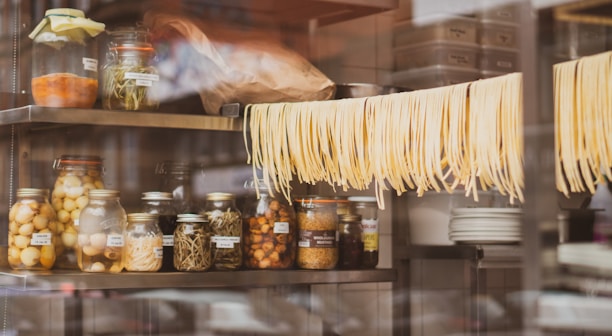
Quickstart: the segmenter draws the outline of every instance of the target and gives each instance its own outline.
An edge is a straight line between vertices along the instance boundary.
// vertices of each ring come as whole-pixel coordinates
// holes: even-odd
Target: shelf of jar
[[[20,107],[0,110],[0,125],[27,124],[37,123],[66,124],[137,127],[151,127],[181,129],[231,131],[242,131],[243,118],[198,114],[169,113],[162,109],[158,112],[122,111],[95,109],[67,108],[54,108],[31,105]]]
[[[444,246],[430,245],[412,245],[394,249],[394,258],[400,260],[429,259],[449,259],[456,260],[460,259],[472,261],[476,268],[482,269],[499,268],[522,268],[522,258],[523,250],[521,245],[504,244],[496,245],[491,244],[471,245],[466,244],[464,245],[448,245]]]
[[[77,271],[60,270],[44,271],[17,271],[3,266],[0,270],[0,287],[24,290],[52,290],[73,289],[77,290],[147,288],[198,288],[261,287],[281,285],[340,284],[348,283],[391,282],[397,280],[397,271],[392,269],[352,270],[245,270],[231,271],[183,272],[124,272],[116,274],[108,273],[88,273]]]

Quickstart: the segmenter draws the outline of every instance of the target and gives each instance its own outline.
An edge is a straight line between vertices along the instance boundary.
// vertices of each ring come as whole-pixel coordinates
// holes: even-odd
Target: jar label
[[[172,235],[163,235],[162,241],[162,245],[165,246],[174,246],[174,236]]]
[[[42,245],[52,245],[52,233],[48,232],[49,233],[32,233],[32,237],[30,243],[30,245],[37,245],[35,246]]]
[[[108,234],[107,237],[107,246],[112,247],[120,247],[124,246],[124,236],[120,234]]]
[[[275,222],[273,232],[276,234],[285,233],[289,233],[290,231],[288,222]]]
[[[213,236],[211,240],[212,243],[215,243],[215,247],[218,248],[234,248],[234,244],[236,244],[240,243],[240,237],[232,236]]]
[[[154,247],[154,254],[156,259],[162,259],[163,257],[163,247]]]
[[[299,235],[299,239],[298,246],[304,248],[337,248],[337,230],[300,230]]]
[[[194,226],[191,224],[184,224],[183,230],[184,234],[189,235],[193,234],[194,232]]]
[[[362,227],[363,231],[362,238],[364,245],[364,251],[377,251],[378,249],[379,236],[378,221],[377,219],[363,219],[361,223],[362,223]]]
[[[131,72],[126,72],[124,76],[124,79],[134,79],[137,86],[144,86],[148,87],[152,86],[154,82],[159,80],[159,76],[155,74],[147,74]]]
[[[87,70],[97,72],[98,70],[98,60],[96,59],[84,57],[83,56],[82,61],[84,70]]]

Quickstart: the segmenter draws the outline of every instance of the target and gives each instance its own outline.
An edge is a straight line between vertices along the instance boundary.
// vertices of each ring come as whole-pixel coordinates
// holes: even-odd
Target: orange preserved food
[[[98,85],[97,79],[82,77],[69,73],[56,73],[32,78],[32,93],[34,100],[37,105],[52,107],[68,107],[89,108],[93,107],[97,97]]]

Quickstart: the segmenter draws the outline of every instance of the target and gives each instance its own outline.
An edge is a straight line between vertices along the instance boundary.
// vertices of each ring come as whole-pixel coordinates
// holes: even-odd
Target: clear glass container
[[[379,257],[379,231],[378,208],[376,197],[364,196],[352,196],[348,198],[351,203],[352,212],[361,216],[361,224],[363,232],[363,238],[364,250],[362,268],[370,269],[374,268],[378,265]]]
[[[155,173],[160,176],[160,191],[169,192],[172,194],[174,207],[178,214],[187,213],[191,213],[193,210],[192,197],[191,167],[190,163],[181,161],[171,161],[169,160],[158,163],[156,167]]]
[[[149,40],[149,31],[142,27],[122,27],[108,32],[109,42],[106,62],[103,69],[102,103],[104,109],[137,111],[141,110],[156,110],[159,106],[159,102],[154,92],[155,87],[159,81],[159,75],[153,64],[155,53],[154,47]]]
[[[297,245],[297,223],[294,209],[288,203],[284,198],[272,196],[262,179],[258,184],[259,198],[246,205],[243,211],[243,250],[245,267],[252,269],[287,269],[294,267]],[[246,185],[251,191],[255,191],[255,185]]]
[[[124,236],[127,220],[126,212],[120,203],[120,191],[104,189],[92,189],[89,193],[89,203],[81,212],[79,219],[79,226],[78,241],[76,252],[79,269],[85,272],[97,272],[118,273],[123,270],[125,250]]]
[[[210,269],[212,265],[212,257],[211,234],[207,219],[203,215],[191,214],[179,214],[177,221],[178,224],[174,234],[175,245],[174,254],[174,268],[179,271],[186,272],[197,272],[206,271]]]
[[[166,272],[175,271],[173,259],[174,253],[174,233],[177,226],[177,214],[173,204],[172,194],[167,192],[150,191],[152,192],[144,192],[141,199],[142,203],[142,212],[158,215],[158,224],[163,236],[163,254],[162,265],[160,271]]]
[[[236,270],[240,268],[242,264],[242,249],[241,245],[242,235],[242,216],[235,203],[235,196],[230,193],[215,192],[207,194],[205,206],[200,214],[205,216],[210,224],[212,234],[211,243],[212,241],[213,265],[216,270]]]
[[[337,208],[337,212],[338,216],[339,216],[351,213],[350,203],[348,200],[348,196],[335,196],[334,198],[336,201]]]
[[[57,173],[51,197],[51,203],[57,215],[58,223],[57,231],[61,238],[57,253],[56,268],[65,269],[78,269],[75,248],[77,241],[80,214],[82,210],[89,202],[89,191],[95,189],[104,189],[103,177],[104,171],[102,160],[99,156],[85,155],[63,155],[54,161],[53,168]]]
[[[332,269],[337,266],[338,258],[338,226],[337,203],[335,199],[315,196],[297,198],[295,201],[297,220],[299,230],[298,233],[297,266],[304,269]]]
[[[48,189],[20,188],[17,192],[17,198],[9,212],[8,243],[8,261],[10,268],[18,270],[48,270],[52,268],[56,259],[56,251],[54,243],[56,239],[56,231],[57,225],[55,212],[48,201],[49,193]]]
[[[125,271],[142,272],[156,272],[161,268],[163,256],[163,235],[161,230],[158,225],[158,215],[147,213],[131,213],[127,215],[127,226],[125,232],[124,265]]]
[[[37,105],[53,107],[66,107],[89,108],[94,106],[98,91],[98,50],[95,38],[100,32],[104,31],[104,25],[85,18],[83,11],[67,8],[47,9],[44,17],[29,36],[33,40],[32,51],[32,73],[31,88],[34,101]]]
[[[361,224],[361,216],[354,214],[347,214],[339,216],[339,238],[338,243],[339,255],[338,268],[343,269],[358,269],[362,267],[362,264],[364,252],[364,244],[362,238],[363,231]]]

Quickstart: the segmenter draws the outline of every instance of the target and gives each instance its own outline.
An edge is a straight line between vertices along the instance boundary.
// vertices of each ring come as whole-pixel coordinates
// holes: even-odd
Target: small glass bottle
[[[157,70],[152,64],[156,53],[149,39],[149,32],[142,27],[121,27],[109,32],[109,43],[106,63],[103,70],[102,102],[105,109],[138,111],[139,110],[156,110],[160,103],[153,90],[160,79]]]
[[[10,268],[18,270],[48,270],[53,267],[56,257],[55,244],[57,223],[55,213],[48,200],[49,193],[48,189],[26,188],[19,188],[17,192],[16,203],[12,205],[9,214],[8,251],[8,261]]]
[[[176,271],[173,260],[174,252],[174,232],[177,226],[177,214],[173,204],[172,194],[168,192],[163,192],[154,191],[150,192],[144,192],[142,195],[142,212],[158,215],[158,224],[163,235],[163,254],[162,265],[160,271],[167,272]]]
[[[89,191],[89,203],[81,212],[79,219],[79,226],[78,241],[76,252],[79,269],[85,272],[97,272],[118,273],[122,271],[124,266],[124,234],[127,221],[126,213],[119,201],[120,191],[104,189],[94,189]]]
[[[337,243],[338,225],[337,204],[336,199],[312,196],[295,199],[298,229],[297,267],[305,269],[332,269],[337,266],[338,258],[338,241]]]
[[[230,193],[215,192],[207,194],[205,207],[200,213],[209,221],[212,234],[213,265],[216,270],[236,270],[240,268],[242,264],[242,249],[241,245],[242,235],[242,216],[235,203],[235,196]]]
[[[142,272],[156,272],[161,268],[163,255],[163,235],[158,225],[158,215],[146,213],[131,213],[127,215],[127,226],[125,232],[124,265],[125,271]]]
[[[188,162],[178,161],[164,161],[157,164],[155,173],[161,177],[160,182],[160,191],[169,192],[172,194],[174,207],[178,214],[183,213],[193,213],[191,177],[191,166]]]
[[[89,202],[89,191],[95,189],[104,189],[104,183],[103,178],[104,170],[101,157],[92,155],[63,155],[54,161],[53,168],[57,173],[51,197],[51,203],[57,215],[58,223],[57,233],[61,238],[58,244],[57,259],[54,267],[61,269],[78,269],[75,247],[76,247],[80,213]]]
[[[361,225],[361,216],[353,214],[340,215],[339,232],[339,240],[338,244],[339,252],[339,258],[338,267],[341,269],[357,269],[361,268],[364,251],[364,244],[362,240],[363,231]]]
[[[211,236],[207,220],[204,216],[195,214],[179,214],[177,221],[178,225],[175,231],[174,236],[175,246],[173,260],[175,269],[184,272],[197,272],[206,271],[210,269],[212,265]]]
[[[263,180],[259,180],[257,187],[259,191],[259,198],[246,206],[243,211],[243,238],[244,266],[251,269],[287,269],[294,266],[297,246],[297,223],[294,209],[288,203],[285,199],[271,195]],[[253,181],[246,187],[254,191],[255,187]]]
[[[37,105],[53,107],[65,107],[88,108],[93,107],[97,98],[98,88],[98,59],[97,44],[94,38],[105,29],[104,24],[85,18],[83,11],[69,8],[57,8],[47,10],[44,17],[29,36],[33,40],[32,51],[32,73],[31,88],[34,101]]]
[[[360,215],[362,217],[361,221],[363,232],[364,253],[363,256],[362,268],[372,269],[377,267],[379,259],[379,231],[378,208],[377,202],[375,197],[367,196],[352,196],[348,199],[352,204],[353,212]]]

